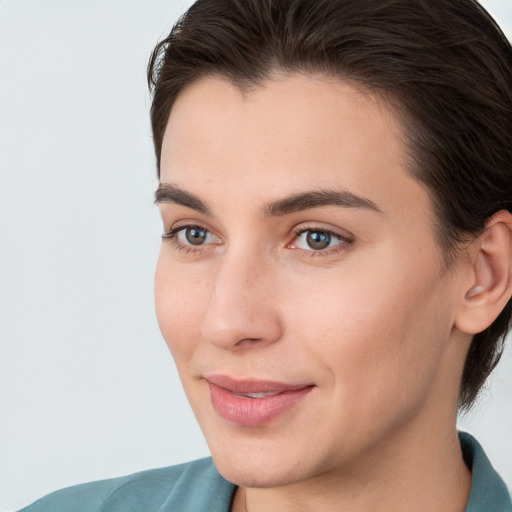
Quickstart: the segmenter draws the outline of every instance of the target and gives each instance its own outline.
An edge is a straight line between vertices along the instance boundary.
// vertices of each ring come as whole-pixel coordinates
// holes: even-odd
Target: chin
[[[269,440],[265,442],[262,438],[256,439],[249,440],[245,439],[241,442],[233,439],[223,446],[219,443],[211,443],[210,448],[214,462],[221,475],[229,481],[239,486],[249,488],[268,488],[284,486],[308,479],[316,474],[315,468],[318,461],[311,460],[312,453],[301,453],[300,447],[301,443],[296,443],[294,447],[287,446],[286,441],[277,444]]]
[[[260,463],[253,460],[239,461],[233,461],[227,460],[223,457],[214,457],[214,461],[218,470],[224,478],[238,486],[248,488],[271,488],[285,486],[304,480],[304,476],[299,475],[296,468],[285,467],[289,465],[281,462],[277,468],[272,462]]]

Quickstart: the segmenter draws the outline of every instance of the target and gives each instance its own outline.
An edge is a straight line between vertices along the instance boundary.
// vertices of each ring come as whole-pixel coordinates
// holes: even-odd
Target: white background
[[[0,510],[14,510],[53,490],[73,484],[171,464],[207,455],[208,451],[184,397],[172,361],[159,332],[153,310],[152,282],[161,229],[152,195],[157,184],[148,118],[149,98],[144,76],[150,50],[191,2],[186,0],[75,0],[0,0]],[[479,407],[461,424],[478,436],[508,484],[512,486],[512,351],[508,351]],[[485,1],[507,33],[512,36],[512,0]]]

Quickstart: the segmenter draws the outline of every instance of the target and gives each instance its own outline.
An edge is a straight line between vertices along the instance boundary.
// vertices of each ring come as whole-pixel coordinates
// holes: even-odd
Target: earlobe
[[[467,289],[460,309],[457,315],[455,324],[457,328],[466,333],[473,334],[481,332],[491,325],[510,299],[512,294],[512,216],[508,211],[502,210],[494,215],[488,222],[484,231],[474,243],[474,253],[472,257],[472,266],[471,281]]]

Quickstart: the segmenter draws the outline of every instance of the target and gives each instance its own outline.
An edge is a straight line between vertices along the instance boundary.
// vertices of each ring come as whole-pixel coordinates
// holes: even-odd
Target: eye
[[[314,250],[322,250],[327,248],[331,245],[332,237],[330,233],[315,231],[307,231],[300,236],[306,239],[304,241],[308,247]]]
[[[351,241],[339,234],[329,230],[314,228],[308,229],[298,229],[296,232],[296,236],[293,241],[289,246],[291,248],[299,249],[311,252],[321,253],[322,252],[331,252],[327,250],[341,246],[348,245]]]
[[[177,239],[182,243],[188,243],[191,245],[200,245],[204,244],[207,240],[209,233],[206,229],[199,227],[188,227],[184,228],[177,232]]]
[[[183,226],[175,228],[162,235],[162,238],[171,240],[181,246],[193,246],[198,247],[213,243],[220,243],[219,239],[204,227],[196,225],[191,225],[187,226]]]

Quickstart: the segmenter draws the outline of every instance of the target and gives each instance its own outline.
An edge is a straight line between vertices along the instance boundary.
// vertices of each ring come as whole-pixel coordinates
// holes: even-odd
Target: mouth
[[[315,386],[311,384],[288,384],[271,381],[257,380],[238,380],[222,375],[212,375],[205,378],[209,386],[211,402],[214,409],[223,419],[234,425],[256,427],[268,424],[286,411],[298,405]]]
[[[281,393],[279,392],[261,392],[251,393],[247,392],[245,393],[236,393],[235,395],[241,398],[254,399],[265,398],[271,396],[275,396]]]

